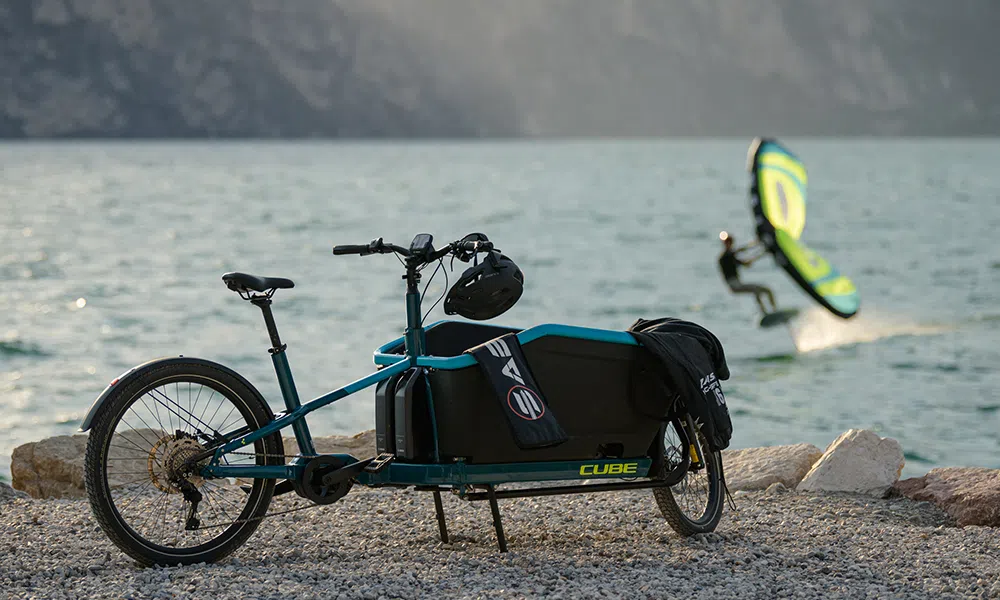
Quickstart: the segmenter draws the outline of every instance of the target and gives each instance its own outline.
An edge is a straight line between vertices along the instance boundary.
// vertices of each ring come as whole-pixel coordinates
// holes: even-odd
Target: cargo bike
[[[680,401],[659,419],[634,411],[636,398],[663,393],[640,365],[641,348],[628,332],[551,324],[519,329],[469,321],[445,320],[424,327],[419,286],[424,268],[449,258],[472,264],[446,293],[445,312],[483,321],[507,310],[521,296],[523,274],[484,234],[472,234],[435,250],[431,235],[419,234],[407,248],[375,240],[368,244],[334,247],[334,255],[396,254],[405,269],[406,333],[374,351],[375,373],[301,404],[271,309],[274,291],[293,287],[291,280],[228,272],[223,278],[228,287],[262,311],[271,345],[269,350],[286,410],[275,415],[262,395],[242,376],[217,362],[182,356],[157,359],[135,367],[112,381],[94,403],[80,429],[90,432],[85,457],[85,480],[91,507],[102,529],[119,548],[142,564],[174,565],[218,561],[245,543],[265,517],[292,511],[267,512],[273,496],[293,493],[311,502],[304,507],[336,503],[355,485],[408,488],[432,492],[441,541],[449,541],[442,499],[443,491],[465,501],[488,501],[500,552],[507,550],[498,499],[651,488],[658,509],[676,532],[685,536],[714,530],[722,516],[724,488],[721,454],[709,448],[702,430]],[[377,447],[371,456],[317,453],[305,418],[309,413],[374,385]],[[298,450],[286,453],[280,430],[291,428]],[[548,421],[547,440],[529,428]],[[495,359],[496,370],[487,371],[483,356]],[[504,377],[513,379],[504,398]]]

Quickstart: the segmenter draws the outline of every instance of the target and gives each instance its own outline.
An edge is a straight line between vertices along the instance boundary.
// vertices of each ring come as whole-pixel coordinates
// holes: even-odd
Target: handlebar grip
[[[471,252],[475,251],[486,252],[493,250],[493,243],[489,241],[463,241],[458,243],[458,249],[462,251]]]
[[[344,255],[351,254],[366,255],[371,253],[370,245],[338,245],[333,248],[333,255]]]

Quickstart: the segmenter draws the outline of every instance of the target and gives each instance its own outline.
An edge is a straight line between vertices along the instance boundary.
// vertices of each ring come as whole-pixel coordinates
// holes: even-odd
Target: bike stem
[[[272,346],[268,350],[271,357],[283,399],[288,413],[292,412],[299,408],[301,404],[285,352],[287,346],[281,343],[271,308],[271,301],[269,297],[257,297],[249,300],[261,310]],[[299,449],[300,454],[309,456],[316,454],[312,439],[305,419],[298,419],[291,424]]]

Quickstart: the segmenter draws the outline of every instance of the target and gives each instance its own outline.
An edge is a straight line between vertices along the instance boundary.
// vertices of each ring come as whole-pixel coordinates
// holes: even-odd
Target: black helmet
[[[444,312],[450,315],[457,314],[472,320],[487,320],[496,317],[510,309],[522,295],[524,278],[522,272],[512,260],[497,251],[491,251],[480,264],[468,268],[450,289],[444,302]]]

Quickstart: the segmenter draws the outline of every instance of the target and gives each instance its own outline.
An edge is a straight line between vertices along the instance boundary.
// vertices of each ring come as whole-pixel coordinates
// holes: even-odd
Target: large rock
[[[898,479],[905,462],[900,444],[894,439],[881,437],[869,430],[851,429],[840,436],[833,442],[805,476],[796,489],[811,492],[846,492],[866,494],[880,497],[884,496]]]
[[[795,488],[823,453],[820,449],[811,444],[788,445],[723,451],[723,458],[727,485],[730,490],[763,490],[775,483],[780,483],[790,489]]]
[[[83,462],[88,436],[83,434],[68,436],[59,436],[18,446],[13,452],[11,466],[13,487],[35,498],[81,498],[86,496],[83,474]],[[119,441],[112,441],[110,453],[115,459],[108,474],[112,485],[134,482],[137,474],[147,471],[149,451],[165,434],[161,431],[140,429],[126,432]],[[352,436],[338,435],[313,438],[318,453],[325,454],[351,454],[360,459],[375,456],[375,437],[373,429]],[[298,451],[294,437],[287,437],[284,441],[286,455],[295,455]]]
[[[1000,470],[984,468],[973,468],[952,467],[933,469],[924,476],[900,481],[894,487],[905,496],[915,500],[932,502],[954,517],[959,525],[977,525],[995,527],[1000,526]]]
[[[34,498],[77,498],[86,496],[83,479],[83,461],[88,435],[79,434],[70,436],[59,436],[19,446],[13,450],[11,467],[13,488],[26,492]]]

